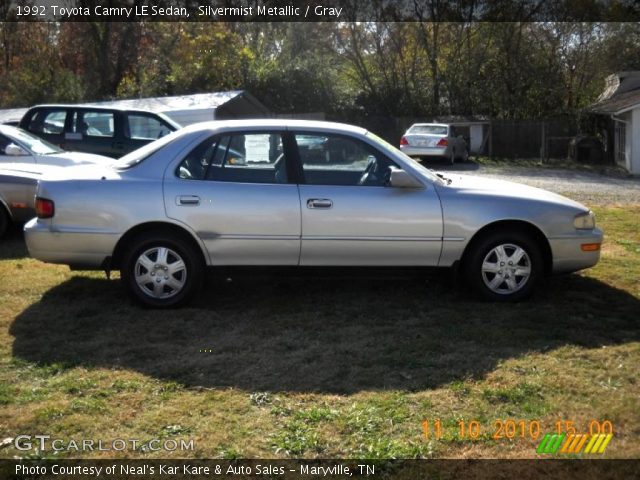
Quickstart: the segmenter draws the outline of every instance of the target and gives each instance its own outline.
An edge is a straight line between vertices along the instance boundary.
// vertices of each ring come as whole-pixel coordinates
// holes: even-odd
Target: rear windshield
[[[443,135],[447,135],[448,131],[448,127],[440,125],[414,125],[409,129],[408,133],[413,134],[422,134]]]
[[[147,144],[142,147],[137,149],[122,157],[113,164],[113,167],[118,170],[122,170],[130,168],[140,163],[167,144],[174,140],[179,131],[176,131],[159,139]]]

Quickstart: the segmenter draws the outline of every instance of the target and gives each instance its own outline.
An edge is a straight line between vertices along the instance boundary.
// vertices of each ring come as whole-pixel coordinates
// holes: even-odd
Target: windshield
[[[448,128],[446,126],[438,125],[413,125],[407,133],[412,134],[420,134],[441,135],[447,135]]]
[[[64,151],[56,146],[34,135],[19,129],[14,129],[12,132],[12,137],[24,147],[26,148],[34,154],[41,155],[46,155],[58,153],[62,153]]]
[[[406,161],[411,162],[411,165],[418,170],[423,174],[433,181],[442,182],[442,179],[431,170],[427,168],[398,149],[381,138],[374,134],[370,132],[366,132],[367,137],[373,140],[381,146],[386,150],[392,152],[393,154],[402,156]]]
[[[122,157],[113,164],[114,168],[118,170],[122,170],[130,168],[138,164],[173,140],[180,131],[176,131],[150,143],[138,149],[137,149]]]

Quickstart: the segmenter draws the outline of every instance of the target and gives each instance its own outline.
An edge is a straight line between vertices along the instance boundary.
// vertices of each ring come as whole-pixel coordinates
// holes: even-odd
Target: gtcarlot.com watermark
[[[64,451],[84,452],[91,451],[123,451],[127,450],[142,451],[193,451],[195,447],[193,439],[155,439],[145,440],[120,438],[109,440],[77,439],[65,439],[53,438],[49,435],[19,435],[13,440],[13,444],[16,449],[22,451],[28,451],[35,448],[42,452],[47,451],[61,452]]]

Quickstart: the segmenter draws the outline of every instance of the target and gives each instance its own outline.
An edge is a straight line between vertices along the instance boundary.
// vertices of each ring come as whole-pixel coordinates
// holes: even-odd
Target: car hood
[[[505,199],[513,199],[530,200],[576,208],[580,210],[588,211],[589,209],[580,203],[558,194],[542,189],[529,186],[519,183],[496,179],[467,175],[453,175],[446,173],[445,177],[451,179],[451,183],[443,187],[455,194],[488,196]]]
[[[48,155],[37,155],[37,163],[40,164],[56,165],[61,166],[70,166],[87,164],[98,165],[105,165],[113,163],[114,159],[104,156],[94,154],[78,152],[62,152]]]

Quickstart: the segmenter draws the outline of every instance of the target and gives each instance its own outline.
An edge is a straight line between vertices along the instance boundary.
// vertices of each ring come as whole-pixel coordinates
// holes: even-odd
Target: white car
[[[113,158],[93,154],[65,151],[56,146],[51,144],[40,138],[19,128],[8,125],[0,125],[0,165],[4,168],[11,164],[39,164],[44,165],[67,166],[87,164],[99,164],[106,165],[113,162]]]
[[[462,161],[467,161],[469,155],[468,146],[463,136],[456,131],[455,126],[447,124],[431,123],[418,123],[411,126],[402,137],[400,143],[400,148],[402,152],[411,157],[417,158],[430,157],[439,157],[444,158],[452,164],[458,159]]]

